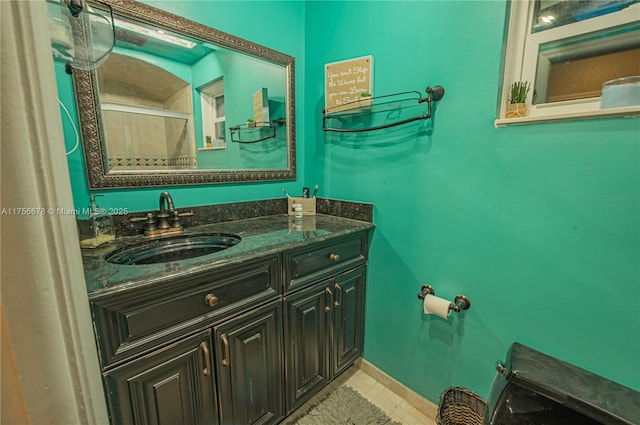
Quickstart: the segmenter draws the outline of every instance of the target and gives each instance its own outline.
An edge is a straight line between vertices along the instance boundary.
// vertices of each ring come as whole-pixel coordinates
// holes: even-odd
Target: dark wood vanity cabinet
[[[145,424],[269,425],[278,423],[362,355],[364,319],[365,269],[368,247],[368,233],[360,232],[233,264],[213,270],[199,272],[144,287],[90,297],[104,383],[112,425]]]
[[[287,415],[293,411],[349,366],[362,354],[363,346],[365,285],[368,242],[366,233],[342,239],[315,245],[285,254],[286,277],[285,282],[285,344]]]
[[[121,364],[135,356],[152,350],[161,344],[166,343],[240,313],[273,299],[280,299],[282,291],[281,255],[269,255],[219,269],[167,278],[147,286],[132,290],[128,288],[109,294],[90,297],[90,307],[92,311],[101,364],[104,369]]]
[[[283,389],[282,340],[282,302],[277,300],[261,308],[225,322],[215,328],[217,385],[220,403],[219,415],[220,425],[248,425],[257,424],[266,425],[279,423],[284,416]]]
[[[365,266],[360,267],[337,276],[332,281],[334,288],[334,300],[332,314],[332,330],[333,334],[331,350],[331,375],[332,379],[351,365],[353,361],[362,355],[364,338],[365,278],[366,280]]]
[[[96,296],[90,301],[103,372],[103,378],[112,425],[200,424],[213,425],[266,425],[278,423],[284,416],[282,346],[282,277],[281,254],[273,254],[241,263],[173,278],[159,284],[153,284],[133,290],[118,291],[110,295]]]
[[[363,348],[365,280],[365,265],[356,268],[327,279],[322,280],[285,298],[285,334],[287,386],[287,414],[292,412],[353,363],[362,353]]]
[[[287,413],[291,412],[328,383],[330,379],[329,364],[330,328],[331,324],[330,301],[330,281],[320,281],[318,284],[287,297],[285,303],[285,350],[287,382]]]
[[[221,323],[213,328],[216,340],[215,350],[211,348],[211,330],[203,331],[104,373],[104,379],[114,424],[175,424],[188,425],[211,424],[230,425],[277,424],[284,417],[281,318],[282,304],[279,299],[251,312]]]
[[[207,330],[183,339],[111,370],[103,374],[108,403],[110,408],[112,424],[175,424],[194,425],[215,423],[215,397],[211,353],[211,331]]]

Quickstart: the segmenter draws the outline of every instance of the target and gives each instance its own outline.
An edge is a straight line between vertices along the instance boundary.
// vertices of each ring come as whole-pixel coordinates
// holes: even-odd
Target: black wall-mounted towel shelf
[[[432,102],[440,100],[444,95],[444,88],[440,85],[426,88],[426,98],[419,91],[410,91],[374,97],[368,97],[341,105],[323,109],[323,130],[331,132],[345,132],[350,133],[380,130],[430,118],[432,114]],[[427,110],[425,113],[423,104],[427,103]]]
[[[279,119],[275,119],[270,122],[259,122],[236,125],[229,128],[232,142],[243,144],[249,144],[261,142],[276,137],[276,124],[282,126],[286,124],[286,118],[281,118]]]

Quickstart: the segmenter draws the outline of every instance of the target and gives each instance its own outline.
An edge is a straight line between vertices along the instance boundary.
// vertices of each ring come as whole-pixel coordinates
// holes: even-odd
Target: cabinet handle
[[[218,304],[219,300],[218,297],[212,294],[207,294],[205,297],[205,303],[209,305],[210,307],[214,307]]]
[[[330,253],[329,256],[330,261],[337,262],[339,261],[339,255],[334,253]]]
[[[224,347],[225,357],[222,361],[222,365],[226,367],[230,366],[230,349],[229,342],[228,338],[226,334],[222,334],[221,337]]]
[[[333,294],[331,288],[327,287],[325,289],[325,294],[332,296]],[[325,305],[324,310],[326,312],[330,312],[331,310],[330,303],[331,305],[331,301],[330,299],[328,305]],[[326,296],[325,298],[325,303],[326,301]]]
[[[340,295],[339,300],[334,302],[334,307],[339,307],[342,300],[342,290],[339,284],[337,283],[334,284],[335,289],[337,289],[338,290]]]
[[[209,350],[207,342],[201,342],[200,346],[203,352],[205,359],[205,367],[201,373],[205,376],[209,376],[211,372],[211,359]]]

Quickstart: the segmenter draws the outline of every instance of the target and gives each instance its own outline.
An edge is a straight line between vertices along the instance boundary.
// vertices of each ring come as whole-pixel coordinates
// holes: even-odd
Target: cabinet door
[[[287,414],[298,407],[329,382],[329,354],[327,349],[330,345],[329,335],[331,295],[330,282],[326,280],[286,298],[285,307],[285,347],[287,394]]]
[[[362,355],[363,348],[365,277],[365,267],[362,266],[335,277],[332,285],[333,295],[333,321],[332,378],[343,371],[357,358]]]
[[[216,423],[215,414],[215,399],[211,352],[211,331],[207,330],[186,338],[174,344],[127,363],[103,374],[110,407],[110,414],[113,425],[143,424],[148,425],[156,424],[167,425],[180,424],[207,425]]]
[[[282,302],[278,300],[253,311],[225,322],[215,327],[218,388],[220,396],[220,421],[222,425],[276,424],[284,417],[283,394],[282,331]]]

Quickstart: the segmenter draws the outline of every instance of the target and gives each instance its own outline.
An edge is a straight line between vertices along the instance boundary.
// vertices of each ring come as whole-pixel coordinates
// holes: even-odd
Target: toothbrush
[[[285,195],[289,198],[291,198],[291,196],[287,193],[286,189],[283,188],[282,190]]]
[[[312,197],[315,198],[319,188],[319,186],[317,183],[314,187],[314,191],[313,192]]]

